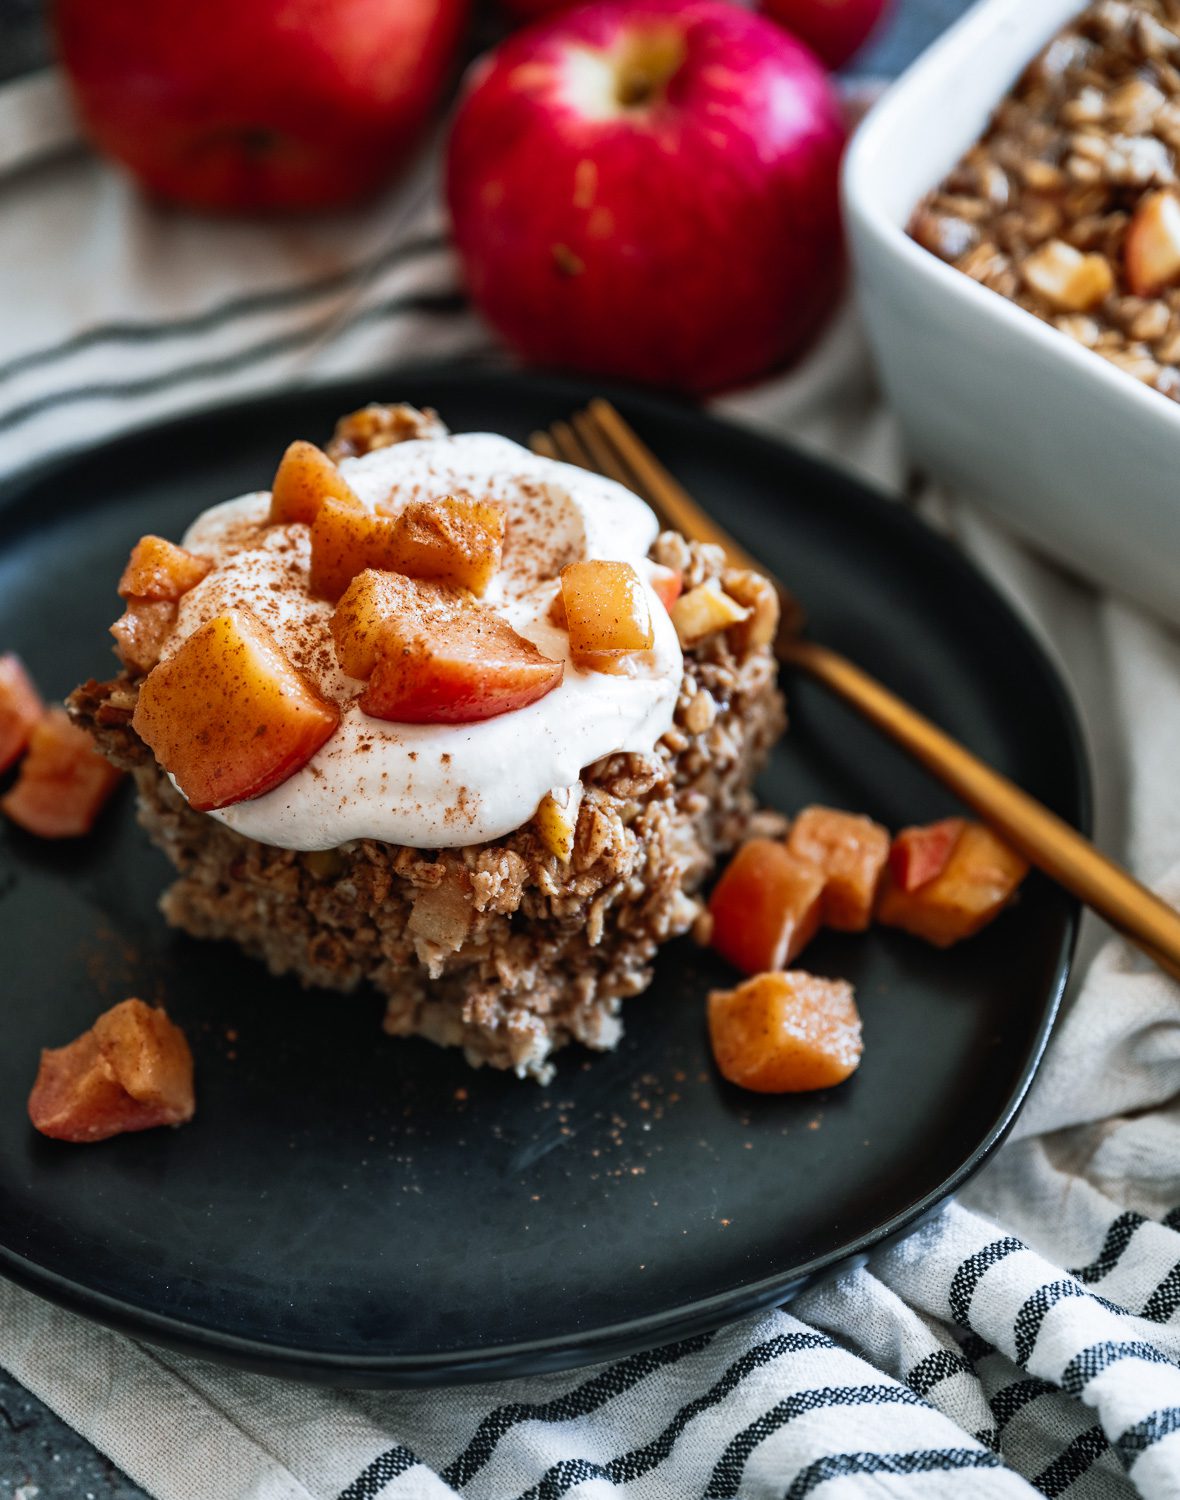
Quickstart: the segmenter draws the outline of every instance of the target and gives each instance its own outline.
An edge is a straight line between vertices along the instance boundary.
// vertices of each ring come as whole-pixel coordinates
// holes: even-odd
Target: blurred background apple
[[[887,10],[889,0],[760,0],[760,9],[808,45],[832,70],[841,67],[860,49]]]
[[[304,210],[344,203],[368,194],[404,164],[450,73],[468,9],[465,0],[155,0],[55,0],[54,19],[59,50],[83,124],[99,148],[126,165],[154,194],[212,210]]]
[[[799,351],[827,315],[839,290],[842,263],[836,180],[844,136],[839,105],[822,67],[810,52],[774,23],[720,0],[596,0],[515,33],[477,67],[454,124],[448,160],[448,194],[457,245],[474,302],[517,351],[530,360],[702,392],[750,380]]]

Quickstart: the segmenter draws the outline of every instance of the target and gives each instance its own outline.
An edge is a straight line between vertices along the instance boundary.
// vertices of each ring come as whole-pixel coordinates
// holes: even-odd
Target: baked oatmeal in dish
[[[1180,199],[1177,195],[1177,165],[1180,152],[1180,0],[1100,0],[1088,6],[1045,47],[998,107],[984,136],[910,218],[910,234],[927,249],[1161,393],[1180,400]]]
[[[763,577],[727,569],[718,551],[663,532],[640,499],[607,479],[531,454],[499,435],[449,433],[434,413],[376,405],[343,419],[327,452],[295,442],[281,461],[273,490],[219,504],[196,519],[179,546],[153,536],[137,544],[119,585],[127,610],[112,628],[123,671],[75,690],[69,709],[112,762],[134,774],[141,823],[179,872],[161,905],[168,922],[197,937],[232,940],[278,973],[341,992],[369,982],[387,997],[386,1030],[463,1048],[468,1060],[547,1080],[555,1051],[571,1040],[609,1050],[621,1035],[620,1002],[647,986],[656,949],[695,922],[698,891],[718,855],[739,841],[754,807],[750,784],[784,723],[772,652],[779,602]]]

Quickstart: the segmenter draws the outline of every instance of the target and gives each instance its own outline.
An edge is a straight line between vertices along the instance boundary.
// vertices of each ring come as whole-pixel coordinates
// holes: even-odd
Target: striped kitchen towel
[[[1180,992],[1121,943],[1087,928],[1066,1014],[1014,1136],[953,1207],[907,1239],[771,1315],[591,1370],[446,1391],[363,1393],[313,1389],[204,1364],[137,1344],[0,1283],[0,1363],[159,1500],[363,1500],[465,1496],[470,1500],[708,1497],[964,1496],[1180,1497]],[[446,241],[433,156],[375,206],[320,222],[273,225],[209,222],[146,203],[115,173],[76,151],[0,179],[0,471],[13,469],[169,413],[271,387],[390,366],[400,356],[488,357],[495,345],[466,305]],[[802,369],[717,405],[731,415],[789,435],[910,496],[997,578],[1056,652],[1085,712],[1097,771],[1100,840],[1171,897],[1180,899],[1180,641],[1161,626],[1063,576],[998,532],[963,500],[907,477],[892,422],[874,392],[852,315],[847,312]]]

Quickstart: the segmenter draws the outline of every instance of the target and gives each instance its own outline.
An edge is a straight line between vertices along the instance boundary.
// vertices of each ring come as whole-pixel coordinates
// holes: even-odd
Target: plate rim
[[[842,1272],[931,1219],[997,1151],[1012,1128],[1043,1059],[1069,978],[1080,926],[1081,902],[1070,897],[1039,1025],[1020,1074],[987,1133],[966,1159],[934,1188],[849,1244],[779,1273],[685,1304],[575,1334],[431,1354],[363,1354],[311,1349],[242,1335],[143,1308],[38,1264],[0,1240],[0,1273],[25,1289],[117,1331],[193,1356],[306,1382],[367,1389],[456,1385],[585,1367],[711,1331],[791,1299],[807,1286]],[[81,443],[0,478],[0,528],[23,494],[86,459],[111,459],[150,436],[158,440],[194,429],[231,411],[237,418],[279,409],[298,399],[323,398],[369,386],[492,379],[517,383],[525,401],[537,387],[576,406],[597,393],[640,414],[683,420],[685,416],[780,461],[784,455],[861,493],[904,537],[955,568],[988,594],[1041,672],[1063,731],[1077,797],[1069,815],[1082,833],[1090,835],[1093,813],[1093,775],[1090,755],[1073,695],[1049,649],[1006,595],[972,559],[878,484],[770,432],[664,394],[562,372],[507,367],[492,361],[441,360],[400,361],[372,372],[202,404],[166,419],[137,424],[95,443]]]

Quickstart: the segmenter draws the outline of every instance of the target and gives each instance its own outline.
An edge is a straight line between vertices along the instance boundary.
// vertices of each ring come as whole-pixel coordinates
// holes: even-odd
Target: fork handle
[[[845,657],[817,643],[797,636],[780,639],[777,649],[780,660],[822,682],[915,756],[924,766],[1001,833],[1025,857],[1103,917],[1173,977],[1180,979],[1180,914],[1106,856],[1067,823],[987,765]]]

